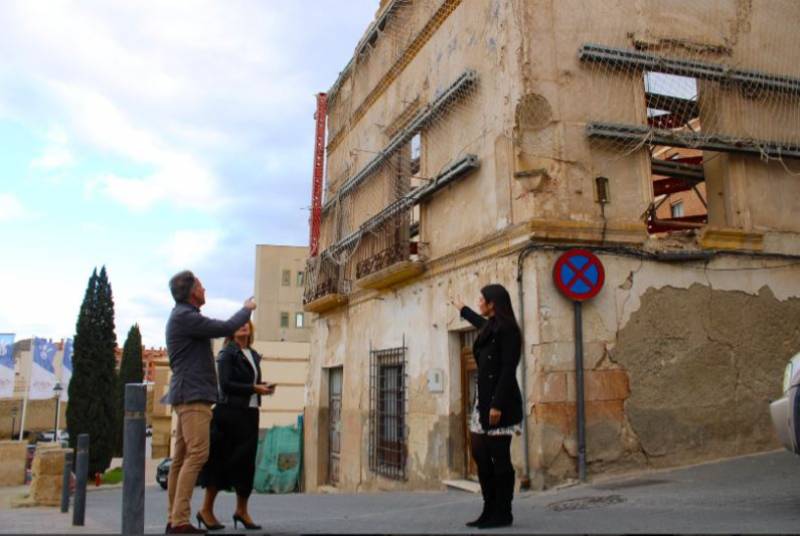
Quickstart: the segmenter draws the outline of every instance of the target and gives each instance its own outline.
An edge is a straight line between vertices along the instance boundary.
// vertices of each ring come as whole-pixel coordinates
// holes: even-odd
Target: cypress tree
[[[123,451],[124,411],[125,384],[130,383],[141,383],[144,377],[143,368],[141,333],[138,325],[134,324],[129,331],[123,349],[118,378],[119,378],[117,396],[117,434],[115,450],[117,456],[121,456]]]
[[[115,371],[115,359],[116,337],[114,333],[114,308],[112,292],[105,267],[98,273],[94,270],[90,279],[79,315],[74,340],[73,375],[70,383],[67,417],[71,446],[75,446],[78,434],[88,433],[90,437],[89,462],[89,476],[97,472],[104,472],[109,466],[113,453],[116,431],[115,397],[117,381]]]

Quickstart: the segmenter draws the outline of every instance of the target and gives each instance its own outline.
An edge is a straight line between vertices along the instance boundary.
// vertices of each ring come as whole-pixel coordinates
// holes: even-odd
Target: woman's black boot
[[[479,479],[483,500],[483,510],[479,517],[473,521],[466,523],[466,527],[478,527],[489,519],[493,512],[495,496],[495,487],[491,472],[488,473],[479,471]]]
[[[487,520],[476,526],[481,529],[486,529],[506,527],[513,524],[512,505],[515,481],[515,474],[513,471],[503,474],[495,475],[494,481],[495,485],[495,499],[493,507]]]

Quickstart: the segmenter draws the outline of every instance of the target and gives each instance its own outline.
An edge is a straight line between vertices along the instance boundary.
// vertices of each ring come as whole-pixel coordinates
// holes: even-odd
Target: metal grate
[[[403,347],[370,351],[370,443],[369,447],[370,467],[372,471],[385,477],[400,480],[406,480],[407,440],[406,413],[407,406],[406,349],[404,340]]]

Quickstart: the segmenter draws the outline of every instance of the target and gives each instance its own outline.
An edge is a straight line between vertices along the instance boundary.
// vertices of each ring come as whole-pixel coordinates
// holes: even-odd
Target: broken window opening
[[[651,164],[651,179],[653,186],[654,201],[647,212],[647,228],[651,234],[700,228],[708,222],[708,211],[705,199],[705,178],[703,166],[703,151],[695,148],[653,144],[650,148]],[[701,132],[698,80],[692,77],[645,71],[643,77],[648,126],[680,133],[684,132],[696,134]]]
[[[421,133],[417,132],[410,140],[410,172],[412,176],[417,175],[420,171],[420,167],[422,148],[422,140]]]

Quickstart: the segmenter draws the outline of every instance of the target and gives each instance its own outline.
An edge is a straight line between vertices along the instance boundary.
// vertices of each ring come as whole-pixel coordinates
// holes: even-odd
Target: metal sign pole
[[[572,249],[567,251],[558,258],[553,269],[554,284],[562,294],[572,301],[574,309],[575,352],[576,408],[578,454],[578,474],[581,482],[585,482],[587,478],[585,393],[584,384],[582,303],[596,296],[602,288],[605,280],[605,270],[599,258],[591,252],[583,249]]]
[[[586,482],[586,448],[585,425],[585,406],[583,352],[582,302],[578,301],[574,301],[575,341],[575,356],[577,407],[577,431],[578,453],[578,468],[579,478],[581,482]]]

